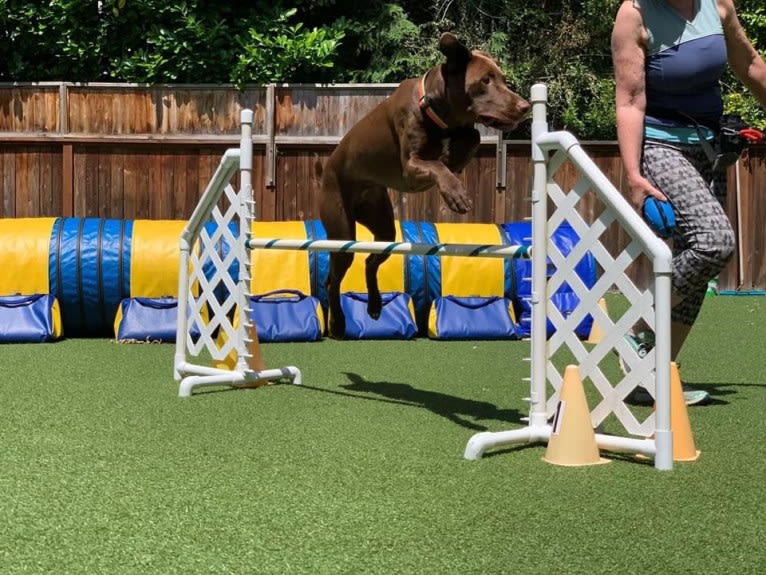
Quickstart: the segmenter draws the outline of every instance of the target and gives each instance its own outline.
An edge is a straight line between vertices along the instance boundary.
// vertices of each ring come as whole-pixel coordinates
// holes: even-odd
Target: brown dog
[[[439,49],[446,57],[446,62],[429,70],[423,77],[404,80],[392,95],[351,128],[331,154],[323,170],[320,162],[316,164],[317,182],[321,181],[320,200],[320,216],[329,239],[355,240],[355,222],[359,222],[371,231],[376,241],[395,241],[394,215],[387,188],[405,192],[421,192],[436,186],[450,210],[464,214],[472,208],[472,203],[456,174],[461,172],[480,145],[480,134],[474,127],[475,122],[505,130],[514,129],[525,117],[530,107],[528,102],[510,90],[501,69],[487,53],[469,50],[452,34],[446,33],[440,38]],[[326,284],[329,302],[329,336],[342,339],[345,332],[345,320],[340,304],[340,284],[353,260],[353,253],[331,253],[330,270]],[[368,293],[368,313],[374,320],[380,316],[382,303],[377,281],[377,269],[389,256],[384,254],[371,254],[366,258],[365,275]]]

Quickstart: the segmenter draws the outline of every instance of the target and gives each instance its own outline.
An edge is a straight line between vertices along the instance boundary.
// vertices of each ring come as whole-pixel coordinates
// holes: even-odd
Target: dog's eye
[[[482,78],[482,82],[486,85],[489,85],[494,79],[494,75],[492,74],[485,76]]]

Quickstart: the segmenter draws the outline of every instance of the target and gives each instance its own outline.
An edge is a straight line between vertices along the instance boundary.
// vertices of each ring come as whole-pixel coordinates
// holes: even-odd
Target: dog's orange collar
[[[419,86],[419,107],[422,113],[423,113],[437,126],[443,130],[448,130],[448,124],[435,112],[431,106],[431,102],[426,93],[425,83],[428,73],[427,71],[422,77]]]

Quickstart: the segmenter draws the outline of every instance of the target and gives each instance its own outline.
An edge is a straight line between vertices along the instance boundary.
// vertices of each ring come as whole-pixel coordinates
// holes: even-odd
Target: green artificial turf
[[[0,345],[0,438],[0,573],[168,573],[347,574],[702,573],[766,573],[764,482],[766,385],[766,298],[710,297],[681,357],[684,380],[711,391],[713,403],[689,409],[700,459],[665,472],[622,455],[607,465],[567,469],[542,462],[543,445],[508,447],[474,462],[462,459],[466,442],[476,431],[516,429],[527,411],[528,342],[335,342],[262,345],[268,366],[295,365],[303,370],[304,386],[283,384],[257,389],[200,388],[192,398],[180,399],[172,377],[173,345],[120,345],[108,340],[66,340],[50,345]]]

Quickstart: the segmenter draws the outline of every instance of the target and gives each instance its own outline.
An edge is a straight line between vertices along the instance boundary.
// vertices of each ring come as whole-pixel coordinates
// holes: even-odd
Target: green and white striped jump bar
[[[247,243],[250,249],[305,250],[337,252],[397,254],[453,256],[470,257],[488,257],[522,259],[531,257],[531,247],[516,245],[442,244],[436,244],[401,242],[389,242],[330,240],[277,239],[273,238],[250,238]]]

